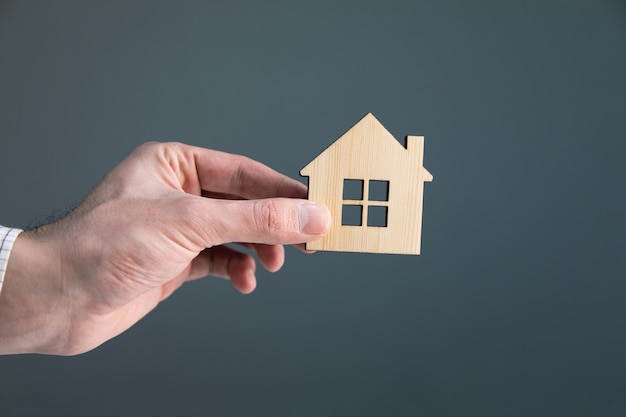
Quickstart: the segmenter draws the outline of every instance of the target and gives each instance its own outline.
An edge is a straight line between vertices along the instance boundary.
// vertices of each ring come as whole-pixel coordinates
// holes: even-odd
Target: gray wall
[[[370,110],[395,136],[425,135],[425,165],[436,178],[425,189],[422,255],[418,257],[331,253],[307,256],[289,249],[286,267],[277,274],[259,273],[259,289],[251,296],[238,295],[225,280],[208,279],[188,284],[131,330],[86,355],[66,359],[31,355],[0,357],[0,415],[125,416],[215,415],[220,416],[577,416],[626,414],[626,37],[625,1],[267,1],[160,2],[0,1],[0,224],[25,227],[80,200],[97,181],[135,146],[147,140],[173,140],[248,155],[296,178],[300,168]]]

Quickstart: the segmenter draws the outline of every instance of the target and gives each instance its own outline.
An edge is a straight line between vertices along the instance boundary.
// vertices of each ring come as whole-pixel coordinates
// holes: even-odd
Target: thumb
[[[217,200],[205,199],[211,207],[204,213],[209,213],[209,217],[206,221],[207,231],[207,237],[212,246],[232,242],[260,243],[265,244],[295,244],[315,240],[323,236],[329,229],[331,225],[331,214],[326,206],[314,203],[307,200],[287,198],[272,198],[255,200]]]

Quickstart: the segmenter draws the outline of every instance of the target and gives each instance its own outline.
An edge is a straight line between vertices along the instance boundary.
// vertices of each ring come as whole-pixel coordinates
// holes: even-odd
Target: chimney
[[[424,136],[407,136],[406,142],[407,146],[407,151],[414,167],[419,170],[422,181],[426,182],[430,182],[433,180],[433,176],[425,169],[423,165],[424,153]]]

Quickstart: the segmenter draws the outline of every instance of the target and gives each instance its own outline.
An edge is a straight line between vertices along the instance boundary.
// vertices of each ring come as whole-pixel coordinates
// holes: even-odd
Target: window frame
[[[343,187],[341,191],[342,201],[341,222],[341,226],[350,227],[389,227],[389,199],[391,182],[388,180],[362,178],[364,179],[344,178],[342,182]],[[344,223],[344,206],[361,206],[361,220],[359,225],[351,224],[355,222]],[[347,181],[360,181],[362,185],[361,195],[362,199],[346,199],[345,195]],[[384,225],[371,224],[369,217],[369,207],[385,207],[385,220]],[[386,200],[375,199],[375,200],[370,199],[370,187],[372,181],[386,184]]]

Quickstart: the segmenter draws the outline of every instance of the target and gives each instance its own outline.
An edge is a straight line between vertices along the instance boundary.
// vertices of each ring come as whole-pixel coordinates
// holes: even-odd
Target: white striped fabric
[[[11,228],[0,226],[0,291],[1,291],[4,278],[8,261],[12,247],[14,242],[17,237],[22,231],[21,229]]]

